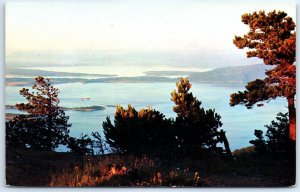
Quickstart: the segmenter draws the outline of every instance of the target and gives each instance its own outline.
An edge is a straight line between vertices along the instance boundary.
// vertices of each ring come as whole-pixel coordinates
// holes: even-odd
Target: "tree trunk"
[[[48,115],[48,128],[47,143],[47,151],[52,151],[52,131],[51,133],[52,125],[52,116],[50,115]]]
[[[52,151],[52,132],[51,130],[53,126],[52,123],[52,101],[50,96],[49,95],[48,111],[49,109],[48,114],[48,130],[47,141],[48,139],[47,146],[47,151]]]
[[[288,99],[288,103],[289,119],[289,139],[292,141],[296,141],[296,111],[294,101],[294,96],[291,96],[286,99]]]
[[[226,153],[230,156],[232,155],[229,145],[229,143],[226,136],[224,131],[222,129],[219,134],[220,134],[220,139],[224,144],[225,149]]]

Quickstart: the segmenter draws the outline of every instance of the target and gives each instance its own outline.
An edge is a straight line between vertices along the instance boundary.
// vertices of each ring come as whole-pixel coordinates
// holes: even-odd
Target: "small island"
[[[94,106],[78,107],[59,107],[63,110],[71,110],[76,111],[87,112],[92,111],[103,110],[106,108],[102,106],[98,106],[94,105]],[[8,109],[17,109],[15,105],[6,105],[5,108]]]
[[[103,110],[106,108],[102,106],[87,106],[85,107],[70,107],[72,108],[65,107],[61,107],[62,110],[69,110],[78,111],[85,112],[92,111]]]

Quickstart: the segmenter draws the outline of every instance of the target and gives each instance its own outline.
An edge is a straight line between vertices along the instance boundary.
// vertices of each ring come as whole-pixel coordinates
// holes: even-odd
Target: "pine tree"
[[[118,153],[131,154],[141,155],[142,154],[146,154],[146,155],[163,157],[170,156],[176,149],[176,145],[175,134],[172,129],[173,121],[170,119],[166,119],[164,115],[158,111],[155,110],[150,107],[142,108],[139,112],[135,110],[135,108],[130,105],[125,109],[118,105],[116,108],[114,119],[114,123],[113,124],[108,116],[103,123],[104,134],[106,141],[110,146],[111,149]]]
[[[88,154],[93,154],[92,143],[92,141],[90,137],[88,137],[88,135],[84,134],[86,135],[81,134],[80,138],[69,137],[68,141],[67,142],[68,147],[70,150],[70,151],[74,153],[78,153],[81,157],[83,157]]]
[[[8,138],[11,143],[16,142],[14,139],[21,139],[23,146],[40,150],[52,151],[60,144],[65,144],[66,140],[67,140],[69,131],[68,127],[72,126],[68,122],[69,117],[65,115],[64,111],[60,109],[58,105],[60,101],[58,98],[59,90],[51,85],[50,80],[40,76],[35,79],[35,83],[32,87],[34,91],[30,92],[29,89],[24,88],[20,90],[20,94],[28,100],[28,103],[24,103],[16,104],[16,108],[27,113],[27,114],[17,116],[16,118],[11,121],[7,123],[7,131],[13,138]]]
[[[106,118],[106,121],[103,122],[103,128],[106,141],[110,146],[112,150],[118,153],[134,153],[138,150],[139,144],[138,140],[141,138],[139,134],[139,130],[137,126],[138,117],[138,113],[135,109],[135,108],[130,105],[128,105],[128,109],[125,109],[119,105],[117,105],[114,117],[114,125],[111,121],[109,117]]]
[[[175,89],[171,94],[171,99],[175,104],[174,108],[173,106],[173,111],[180,117],[185,118],[187,117],[195,119],[195,120],[200,118],[198,117],[202,115],[205,113],[203,108],[200,108],[201,102],[195,98],[191,92],[189,92],[189,91],[192,86],[189,82],[187,78],[180,78],[180,82],[176,82],[177,92]]]
[[[275,120],[271,121],[271,124],[269,125],[265,125],[265,126],[267,129],[266,135],[267,139],[267,143],[272,154],[273,153],[284,153],[288,151],[287,146],[289,146],[286,138],[289,137],[289,136],[286,131],[288,129],[289,123],[288,114],[286,113],[278,113],[276,118],[276,122]]]
[[[291,18],[285,12],[279,11],[273,11],[267,14],[263,11],[262,11],[242,15],[242,22],[249,26],[249,32],[242,37],[236,35],[233,42],[239,49],[248,48],[247,57],[256,57],[262,59],[265,64],[274,66],[271,70],[266,71],[266,78],[262,80],[258,79],[248,83],[245,91],[240,91],[231,95],[230,104],[232,106],[239,104],[244,104],[248,108],[252,108],[255,103],[266,101],[280,97],[287,97],[289,114],[289,138],[292,142],[296,140],[296,113],[295,106],[296,84],[296,39],[295,24]]]
[[[138,112],[138,121],[140,128],[141,134],[140,132],[141,138],[141,145],[146,153],[147,154],[155,156],[164,157],[168,158],[172,156],[176,153],[178,145],[176,139],[176,133],[173,126],[174,122],[173,119],[168,119],[160,112],[156,110],[151,107],[143,108]]]
[[[189,91],[192,85],[189,82],[187,78],[180,78],[180,81],[176,83],[177,90],[174,90],[171,94],[171,99],[175,104],[173,111],[177,113],[176,124],[178,136],[179,145],[182,153],[188,155],[192,153],[197,153],[204,150],[211,150],[216,149],[216,146],[219,141],[218,137],[221,133],[217,129],[223,125],[220,120],[221,116],[216,113],[214,109],[210,109],[206,110],[201,106],[201,102],[196,98]]]
[[[288,156],[294,155],[293,154],[289,154],[289,152],[295,149],[291,149],[287,138],[289,137],[289,136],[286,130],[288,130],[289,124],[288,113],[281,113],[281,112],[277,114],[276,121],[275,120],[271,121],[271,125],[264,125],[267,129],[265,136],[267,137],[264,140],[263,131],[259,130],[255,130],[254,134],[257,138],[255,140],[251,140],[250,143],[254,145],[257,152],[258,152],[262,155],[268,155],[266,154],[277,155],[281,154],[279,155],[285,154]]]

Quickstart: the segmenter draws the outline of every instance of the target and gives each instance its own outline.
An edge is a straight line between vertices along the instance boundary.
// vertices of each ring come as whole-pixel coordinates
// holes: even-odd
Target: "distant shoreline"
[[[178,78],[156,77],[139,77],[125,78],[119,77],[121,78],[117,78],[87,79],[80,79],[58,78],[52,78],[51,81],[54,85],[57,84],[78,83],[86,84],[93,83],[174,83],[180,79]],[[18,87],[25,86],[32,86],[34,83],[34,79],[24,78],[25,79],[17,78],[6,78],[6,86],[14,86]],[[197,80],[194,80],[193,83],[212,84],[220,85],[235,84],[244,84],[247,82],[245,81],[241,80],[233,81],[235,80],[229,81],[221,81],[223,80],[217,81],[213,81],[205,80],[201,81]]]
[[[95,106],[79,107],[70,107],[72,108],[66,107],[60,107],[60,109],[68,111],[67,110],[77,111],[88,112],[92,111],[105,110],[105,107],[101,106],[97,106],[93,105]],[[17,109],[15,105],[5,105],[5,108],[8,109]],[[8,114],[12,114],[14,113],[10,113]]]
[[[179,71],[145,71],[143,76],[122,77],[118,76],[101,76],[101,78],[97,77],[93,79],[86,78],[77,74],[75,78],[70,78],[70,75],[74,75],[74,73],[66,73],[52,72],[46,71],[48,72],[38,70],[33,74],[34,70],[24,71],[25,74],[30,75],[37,74],[46,77],[50,74],[53,76],[53,74],[57,74],[58,76],[54,78],[50,78],[52,84],[73,83],[138,83],[157,83],[172,82],[174,83],[179,80],[179,76],[186,76],[191,82],[196,83],[208,83],[221,85],[232,84],[240,84],[248,82],[254,79],[260,79],[265,77],[265,73],[266,69],[263,64],[254,64],[256,65],[235,66],[218,68],[211,70],[203,72]],[[16,77],[6,77],[6,86],[30,86],[34,84],[34,78]],[[11,71],[11,74],[22,75],[22,70],[18,70],[14,69],[16,70]]]

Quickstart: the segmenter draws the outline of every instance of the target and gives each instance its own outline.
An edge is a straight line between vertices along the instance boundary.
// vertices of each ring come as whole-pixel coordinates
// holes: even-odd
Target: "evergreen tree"
[[[45,149],[44,138],[43,134],[45,134],[45,130],[40,128],[44,126],[44,122],[41,119],[33,117],[29,115],[19,115],[14,118],[14,119],[7,122],[6,123],[6,147],[12,149],[16,148],[19,149],[24,149],[29,148],[37,150],[43,150]],[[41,130],[42,131],[37,131],[37,130]]]
[[[189,91],[191,85],[187,79],[181,78],[177,85],[178,90],[172,92],[172,99],[175,103],[174,111],[178,114],[175,123],[173,119],[168,119],[161,113],[149,107],[141,109],[138,113],[130,104],[127,109],[117,105],[113,124],[108,116],[103,123],[103,127],[106,141],[110,146],[114,150],[118,153],[135,154],[140,155],[145,154],[152,156],[168,158],[176,156],[179,157],[194,155],[206,150],[210,151],[220,149],[216,146],[218,142],[224,142],[227,152],[230,153],[229,145],[224,131],[218,129],[222,124],[220,120],[221,117],[213,109],[205,110],[200,106],[201,102],[194,97]]]
[[[254,133],[254,134],[256,137],[256,139],[254,140],[249,141],[249,143],[254,145],[255,149],[256,152],[260,154],[262,154],[266,152],[266,141],[264,140],[263,131],[259,130],[255,130]]]
[[[82,157],[86,155],[87,154],[93,154],[93,151],[91,147],[92,143],[92,141],[88,135],[83,135],[83,133],[79,139],[73,138],[75,137],[70,137],[67,142],[68,148],[69,148],[71,152],[77,153]]]
[[[200,108],[201,102],[195,98],[191,92],[189,92],[189,91],[192,86],[189,82],[187,78],[180,78],[180,82],[176,82],[177,92],[175,89],[171,94],[171,99],[175,104],[174,108],[173,106],[173,110],[176,114],[177,112],[178,117],[187,118],[191,118],[195,120],[199,119],[199,117],[203,115],[205,112],[203,108]]]
[[[163,114],[156,110],[150,107],[142,108],[138,113],[138,120],[141,132],[141,142],[143,147],[147,154],[155,156],[164,157],[170,157],[174,155],[177,151],[177,146],[178,146],[176,138],[176,133],[173,124],[174,124],[173,119],[167,119]]]
[[[138,112],[130,105],[128,105],[128,110],[124,109],[119,105],[116,106],[116,111],[114,117],[114,126],[111,122],[110,118],[108,117],[107,116],[106,121],[103,122],[103,128],[105,136],[106,142],[111,146],[112,150],[118,153],[132,153],[138,150],[138,145],[137,145],[139,137],[137,124]]]
[[[69,130],[70,124],[68,122],[69,117],[65,115],[64,111],[60,109],[58,105],[60,101],[58,98],[59,90],[51,85],[50,80],[40,76],[35,79],[35,83],[32,88],[35,92],[34,91],[30,92],[29,89],[24,88],[20,90],[20,94],[28,100],[28,103],[24,103],[16,104],[16,107],[20,110],[26,112],[26,114],[20,115],[15,118],[7,123],[7,143],[13,145],[15,143],[19,143],[18,146],[22,145],[23,147],[36,149],[41,150],[51,151],[55,149],[59,144],[65,144],[68,137]]]
[[[275,66],[266,72],[266,78],[262,80],[258,79],[248,83],[246,90],[242,92],[240,91],[231,95],[230,104],[232,106],[239,104],[244,104],[248,108],[252,108],[255,103],[266,101],[280,97],[287,97],[289,114],[289,128],[288,133],[290,140],[295,141],[296,139],[296,113],[295,106],[296,84],[296,56],[296,39],[295,24],[291,18],[285,12],[279,11],[273,11],[267,14],[263,11],[262,11],[242,15],[242,22],[250,27],[250,31],[242,37],[236,35],[233,42],[239,49],[248,48],[247,57],[256,57],[262,59],[265,64]]]
[[[289,124],[288,113],[278,113],[276,119],[276,121],[272,120],[270,125],[266,125],[264,126],[268,129],[265,135],[266,137],[266,141],[263,136],[263,131],[259,130],[255,130],[254,136],[255,135],[257,139],[253,140],[249,142],[254,145],[257,151],[261,154],[266,154],[266,152],[269,154],[275,154],[275,155],[279,153],[287,153],[291,150],[292,151],[293,149],[288,149],[289,145],[290,147],[288,140],[289,136],[286,130],[288,130]]]
[[[267,127],[266,137],[268,138],[267,141],[268,146],[270,151],[274,153],[280,152],[283,153],[289,150],[286,148],[289,146],[287,141],[289,141],[287,139],[289,136],[286,130],[288,130],[289,124],[289,122],[288,113],[278,113],[276,119],[276,121],[273,120],[270,125],[265,125],[266,129]]]
[[[176,129],[178,136],[179,147],[181,150],[181,152],[187,155],[205,150],[211,150],[216,149],[217,142],[220,142],[218,137],[221,133],[217,129],[223,125],[220,120],[221,116],[216,113],[214,109],[205,110],[205,109],[201,107],[201,102],[196,98],[189,91],[192,85],[189,82],[187,78],[180,78],[180,81],[176,83],[177,89],[171,93],[171,99],[176,105],[172,108],[177,114],[176,123]]]
[[[164,115],[150,107],[142,109],[138,112],[130,104],[126,110],[118,105],[116,108],[114,119],[114,125],[111,121],[109,117],[107,117],[105,122],[103,122],[103,126],[106,142],[110,145],[111,149],[119,153],[134,154],[138,155],[145,154],[152,156],[169,156],[175,149],[175,136],[172,128],[172,120],[168,119],[165,119]]]

